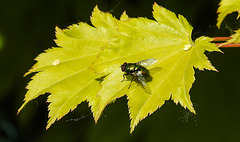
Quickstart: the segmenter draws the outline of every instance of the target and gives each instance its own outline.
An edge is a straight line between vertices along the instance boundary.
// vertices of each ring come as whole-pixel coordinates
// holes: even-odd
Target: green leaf
[[[239,18],[240,14],[240,0],[220,0],[222,1],[218,4],[220,5],[217,11],[219,14],[217,20],[217,27],[220,28],[220,26],[224,18],[229,14],[236,11],[238,12],[238,16],[237,19]]]
[[[235,30],[235,34],[234,34],[230,37],[232,38],[223,44],[237,43],[240,43],[240,30],[239,28],[236,32]]]
[[[127,96],[131,123],[131,133],[139,122],[162,106],[166,100],[172,99],[176,104],[180,103],[184,108],[188,108],[191,112],[196,113],[191,102],[189,92],[195,79],[194,76],[194,68],[212,70],[216,70],[204,54],[205,51],[220,51],[215,44],[211,44],[211,38],[205,37],[201,37],[192,42],[191,36],[192,28],[187,21],[181,14],[177,16],[172,12],[164,8],[159,6],[155,3],[153,7],[153,15],[156,20],[150,20],[146,18],[129,18],[125,11],[118,20],[108,13],[103,13],[96,7],[93,12],[91,19],[93,27],[83,23],[71,26],[67,29],[63,30],[56,28],[56,42],[59,48],[52,48],[41,54],[37,58],[37,62],[27,74],[37,72],[27,87],[28,91],[25,97],[25,101],[19,111],[30,101],[47,92],[51,93],[48,98],[49,106],[49,118],[47,129],[53,123],[58,120],[70,111],[75,109],[77,105],[84,101],[88,101],[91,107],[95,121],[97,122],[106,106],[110,103],[114,102],[116,99],[125,95]],[[131,78],[126,78],[123,82],[123,73],[120,67],[124,62],[135,63],[149,58],[154,58],[158,61],[147,68],[151,77],[146,82],[147,86],[143,86],[134,80],[129,88]]]

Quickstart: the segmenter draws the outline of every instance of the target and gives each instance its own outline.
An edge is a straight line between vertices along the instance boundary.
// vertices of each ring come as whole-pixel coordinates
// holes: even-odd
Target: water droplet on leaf
[[[52,65],[55,66],[61,63],[61,61],[60,60],[56,60],[52,62]]]

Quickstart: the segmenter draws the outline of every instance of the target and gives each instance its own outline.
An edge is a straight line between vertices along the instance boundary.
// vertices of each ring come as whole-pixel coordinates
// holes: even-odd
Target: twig
[[[213,42],[220,41],[226,41],[231,39],[231,37],[212,37],[213,41]]]
[[[213,43],[214,43],[221,48],[225,48],[236,47],[240,47],[240,43],[231,43],[225,44],[223,43],[233,38],[229,37],[212,37],[213,41]]]
[[[218,43],[214,43],[221,48],[228,47],[228,48],[231,47],[240,47],[240,43],[232,44],[226,44]],[[221,46],[221,44],[222,44],[222,45]]]

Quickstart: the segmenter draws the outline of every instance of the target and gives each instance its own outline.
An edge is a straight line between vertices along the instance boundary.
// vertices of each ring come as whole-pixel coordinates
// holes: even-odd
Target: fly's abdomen
[[[139,66],[138,73],[137,72],[138,76],[148,77],[149,76],[149,72],[145,67],[141,66]]]

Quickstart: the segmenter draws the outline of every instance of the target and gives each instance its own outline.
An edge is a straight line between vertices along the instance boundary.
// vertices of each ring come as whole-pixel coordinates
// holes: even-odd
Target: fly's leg
[[[144,90],[145,88],[143,84],[141,84],[143,88]]]
[[[123,74],[123,80],[121,81],[122,83],[125,79],[125,74]]]
[[[146,81],[144,77],[138,77],[137,80],[139,84],[143,87],[144,90],[146,88],[143,86],[146,86],[145,80]]]
[[[128,89],[129,89],[134,78],[134,76],[133,76],[129,85]]]
[[[144,90],[145,88],[143,84],[140,80],[137,80],[137,83],[143,87]]]

